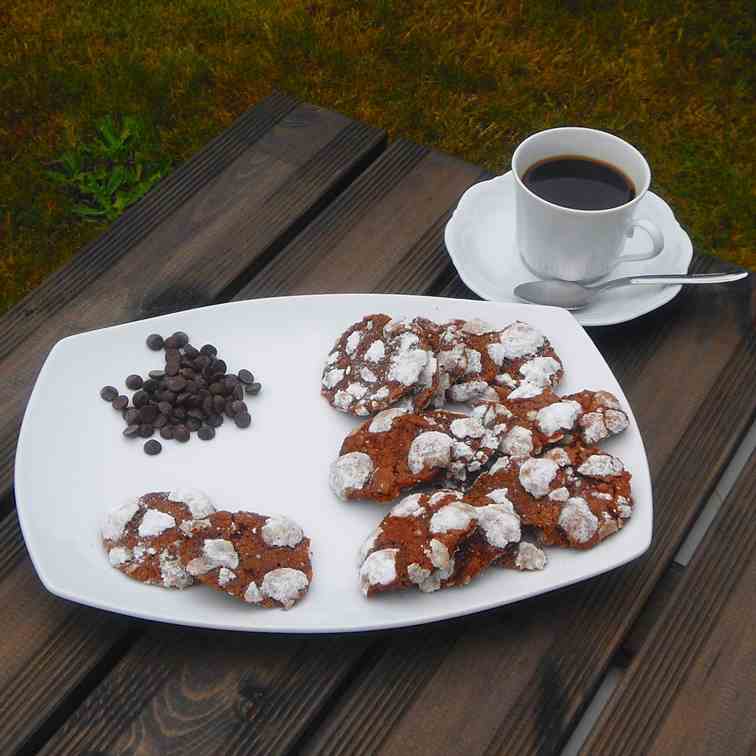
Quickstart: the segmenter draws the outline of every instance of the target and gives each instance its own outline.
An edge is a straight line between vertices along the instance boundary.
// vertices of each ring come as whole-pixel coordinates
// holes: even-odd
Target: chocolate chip
[[[175,418],[178,418],[183,420],[186,416],[186,410],[185,410],[181,407],[178,407],[174,408],[172,413]]]
[[[199,352],[195,347],[188,343],[183,350],[184,356],[185,356],[192,360],[198,356]]]
[[[166,365],[165,372],[167,376],[172,377],[178,375],[179,371],[179,366],[175,363],[167,363]]]
[[[242,401],[237,400],[232,402],[231,407],[234,414],[248,413],[248,408],[246,404]]]
[[[118,411],[125,410],[129,403],[129,399],[124,395],[120,395],[111,402],[112,407]]]
[[[176,397],[175,404],[179,406],[185,404],[190,397],[190,394],[183,392],[185,393],[179,393]]]
[[[223,424],[224,420],[223,416],[215,413],[208,414],[207,422],[210,426],[214,427],[219,427]]]
[[[127,437],[134,437],[138,435],[139,425],[135,424],[130,424],[123,430],[123,435]]]
[[[217,395],[213,397],[213,406],[216,412],[217,413],[221,413],[224,411],[226,403],[225,399],[221,396]]]
[[[213,413],[214,407],[213,399],[209,395],[203,399],[202,404],[202,409],[207,416]]]
[[[128,425],[138,423],[140,416],[140,410],[133,407],[126,410],[124,418]]]
[[[139,409],[140,408],[149,402],[150,398],[146,391],[142,390],[138,390],[132,397],[132,402],[135,408]]]
[[[145,381],[143,385],[142,390],[150,394],[154,393],[160,388],[160,384],[156,379],[150,378]]]
[[[157,406],[153,404],[143,406],[140,410],[140,419],[143,424],[151,424],[155,420],[158,415],[159,410]]]
[[[255,395],[259,394],[262,387],[259,382],[254,382],[246,387],[246,393],[251,395]]]
[[[102,399],[108,402],[113,402],[119,395],[118,391],[115,387],[107,385],[103,387],[100,391],[100,395]]]
[[[204,414],[201,409],[191,409],[187,412],[187,416],[191,418],[195,418],[201,421],[204,419]]]
[[[191,431],[196,431],[200,428],[202,424],[200,420],[192,417],[188,417],[185,424],[187,428]]]
[[[152,456],[159,454],[162,450],[162,446],[159,441],[155,440],[148,440],[144,445],[143,449],[146,454]]]
[[[186,379],[178,375],[170,378],[166,381],[167,387],[170,391],[177,392],[181,392],[186,386]]]
[[[240,382],[246,385],[251,385],[254,381],[254,375],[250,371],[246,369],[242,369],[236,374]]]
[[[182,425],[175,425],[173,431],[174,439],[182,443],[189,441],[190,433],[186,426]]]
[[[173,407],[171,403],[167,401],[160,401],[157,406],[159,411],[165,415],[169,415],[173,411]]]
[[[163,370],[151,370],[148,374],[150,378],[157,380],[164,378],[166,374]]]
[[[161,402],[172,404],[176,401],[176,393],[168,391],[164,391],[156,394],[156,398]]]
[[[156,417],[153,423],[154,429],[160,429],[165,426],[168,422],[168,415],[162,414]]]
[[[179,375],[188,380],[192,380],[195,376],[195,372],[192,368],[184,367],[179,371]]]
[[[218,395],[224,395],[226,392],[225,385],[219,382],[214,382],[209,385],[209,390],[211,394]]]
[[[176,348],[166,348],[165,357],[166,363],[174,363],[179,364],[182,358],[181,352]]]
[[[212,375],[224,375],[227,370],[227,365],[224,360],[218,359],[214,359],[210,366],[212,371]]]
[[[147,337],[146,341],[147,347],[154,351],[160,351],[164,346],[164,342],[163,337],[158,334],[152,334]]]
[[[232,392],[232,396],[235,400],[239,400],[243,399],[244,395],[244,389],[241,384],[237,384],[234,388]]]
[[[175,340],[179,348],[183,347],[187,345],[189,341],[189,337],[186,333],[181,331],[178,331],[173,334],[171,338]]]
[[[171,425],[164,425],[160,430],[160,435],[164,440],[169,440],[174,438],[174,427]]]
[[[204,369],[209,366],[211,360],[211,356],[204,354],[204,353],[195,358],[194,363],[195,369],[200,371]]]
[[[143,380],[141,376],[134,374],[127,376],[125,383],[127,388],[133,391],[141,388],[143,384]]]
[[[203,355],[210,357],[214,357],[217,355],[218,351],[216,347],[210,344],[206,344],[201,347],[200,352]]]
[[[215,434],[215,430],[208,425],[204,425],[199,428],[198,433],[199,438],[203,440],[210,440],[214,438]]]
[[[166,350],[170,349],[173,350],[177,350],[179,345],[174,335],[167,337],[164,341],[164,345]]]
[[[236,425],[240,428],[246,428],[250,426],[251,422],[251,416],[247,413],[240,413],[233,418]]]
[[[148,438],[152,436],[154,432],[154,428],[149,424],[141,424],[139,427],[139,435],[143,438]]]

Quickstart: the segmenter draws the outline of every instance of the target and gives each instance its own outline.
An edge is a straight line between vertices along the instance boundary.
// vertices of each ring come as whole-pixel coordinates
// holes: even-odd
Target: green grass
[[[6,0],[0,11],[0,309],[7,309],[107,226],[76,215],[83,196],[51,178],[49,171],[66,151],[80,153],[97,138],[96,124],[107,115],[138,118],[146,127],[158,161],[174,164],[190,156],[255,102],[277,88],[431,146],[499,171],[506,169],[514,145],[530,132],[555,125],[580,124],[611,130],[637,145],[647,156],[654,172],[654,189],[670,202],[699,249],[756,270],[753,214],[756,141],[754,95],[756,17],[748,1],[640,0],[621,2],[534,0],[499,2],[451,0],[376,0],[372,2],[268,0],[124,0],[116,6],[92,0]]]

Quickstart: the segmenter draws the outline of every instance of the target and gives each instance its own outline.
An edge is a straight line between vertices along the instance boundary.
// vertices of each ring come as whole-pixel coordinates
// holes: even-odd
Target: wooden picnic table
[[[756,458],[751,455],[688,565],[673,560],[754,419],[756,407],[756,290],[750,278],[735,285],[687,288],[667,306],[632,322],[588,331],[620,381],[632,405],[647,447],[655,493],[653,544],[643,557],[619,569],[566,589],[479,615],[414,629],[357,635],[293,637],[211,631],[145,622],[69,603],[43,590],[25,549],[13,504],[13,461],[18,429],[36,375],[54,342],[73,333],[173,311],[236,299],[319,292],[388,292],[476,298],[459,280],[443,247],[443,228],[463,190],[490,175],[475,165],[401,139],[388,143],[383,131],[276,93],[253,108],[118,220],[105,233],[0,320],[0,630],[0,752],[59,754],[173,753],[434,754],[558,754],[601,689],[608,700],[583,745],[584,753],[740,754],[756,745],[756,516]],[[727,267],[711,257],[695,254],[693,272],[719,271]]]

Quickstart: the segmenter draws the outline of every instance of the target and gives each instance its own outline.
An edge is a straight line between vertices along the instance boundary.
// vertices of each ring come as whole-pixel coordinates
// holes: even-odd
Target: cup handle
[[[627,237],[632,237],[636,227],[640,228],[648,234],[652,242],[652,248],[648,253],[629,255],[621,255],[618,259],[616,264],[627,262],[641,261],[651,259],[659,255],[664,250],[664,238],[662,233],[654,223],[645,219],[632,219],[629,227],[626,233]]]

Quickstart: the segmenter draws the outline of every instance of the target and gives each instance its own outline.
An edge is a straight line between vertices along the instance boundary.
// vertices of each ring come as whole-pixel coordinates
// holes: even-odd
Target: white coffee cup
[[[612,134],[588,128],[565,127],[547,130],[531,135],[518,146],[512,158],[516,211],[516,245],[525,264],[533,273],[542,278],[589,282],[605,276],[620,262],[648,260],[660,254],[664,246],[663,234],[651,220],[634,217],[635,210],[649,189],[651,175],[648,163],[636,148]],[[564,207],[542,199],[525,186],[522,179],[528,168],[546,159],[562,156],[579,156],[607,163],[617,168],[631,180],[635,189],[635,198],[619,207],[602,210],[583,210]],[[652,247],[647,254],[622,255],[627,237],[632,237],[636,227],[644,230],[650,236]]]

